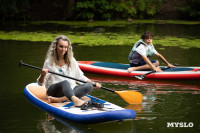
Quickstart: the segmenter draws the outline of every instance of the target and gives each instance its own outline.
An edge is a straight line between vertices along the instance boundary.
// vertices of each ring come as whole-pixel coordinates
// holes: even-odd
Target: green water
[[[58,119],[50,119],[46,113],[29,103],[25,98],[23,94],[23,89],[28,83],[35,82],[40,72],[29,68],[19,68],[18,64],[21,59],[26,63],[41,67],[42,67],[47,49],[50,43],[51,42],[35,42],[0,40],[0,66],[1,74],[0,79],[1,83],[0,90],[0,132],[5,133],[24,133],[31,132],[29,133],[60,132],[66,133],[73,132],[124,132],[140,132],[144,133],[149,132],[161,132],[165,133],[172,132],[176,133],[199,132],[200,128],[200,84],[199,80],[190,81],[154,80],[139,81],[135,79],[100,75],[85,73],[86,76],[101,83],[106,87],[117,90],[135,90],[141,92],[144,98],[145,99],[141,105],[129,105],[122,100],[118,95],[100,89],[92,91],[91,95],[95,96],[116,104],[122,107],[135,110],[137,114],[137,118],[132,121],[90,125],[84,125]],[[123,46],[96,46],[92,47],[88,46],[73,45],[74,54],[77,60],[92,60],[109,62],[128,63],[127,56],[132,46],[127,45]],[[161,53],[172,63],[177,63],[182,66],[200,66],[200,48],[195,48],[183,49],[179,47],[164,47],[158,44],[155,48]],[[192,127],[167,127],[167,122],[191,122],[195,125]],[[188,34],[194,34],[191,29],[190,33],[183,32],[180,36],[188,36]]]

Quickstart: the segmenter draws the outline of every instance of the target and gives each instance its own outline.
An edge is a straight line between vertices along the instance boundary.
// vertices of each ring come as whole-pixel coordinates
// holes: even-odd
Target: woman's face
[[[144,39],[144,42],[149,45],[152,44],[152,38],[147,38],[149,39]]]
[[[67,51],[68,47],[68,41],[65,41],[61,39],[58,41],[57,47],[56,45],[57,51],[57,53],[59,57],[63,57]]]

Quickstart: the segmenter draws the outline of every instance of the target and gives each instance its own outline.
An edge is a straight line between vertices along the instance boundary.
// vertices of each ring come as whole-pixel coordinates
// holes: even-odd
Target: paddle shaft
[[[145,76],[150,74],[153,73],[157,72],[153,70],[153,71],[147,73],[142,76],[146,77]],[[165,67],[160,70],[165,70],[171,67]]]
[[[157,71],[152,71],[150,72],[149,72],[143,75],[145,77],[147,75],[152,74],[150,73],[155,73]],[[167,66],[169,67],[165,67],[160,70],[165,70],[170,68],[172,67]],[[174,63],[174,66],[178,66],[180,64]]]
[[[77,79],[73,77],[68,76],[54,72],[50,71],[47,72],[53,74],[60,76],[74,80],[84,83],[88,83],[87,82],[79,79]],[[41,68],[27,64],[23,63],[22,60],[21,60],[19,64],[19,66],[23,66],[21,65],[25,66],[39,70],[42,70],[42,68]],[[100,88],[111,92],[116,92],[114,90],[104,87],[102,87]],[[93,86],[96,86],[94,83]]]
[[[139,79],[142,78],[140,79],[146,78],[144,77],[150,74],[157,72],[153,70],[153,71],[147,73],[142,75],[139,75],[133,76]],[[170,68],[172,67],[167,66],[169,67],[165,67],[160,70],[165,70]],[[175,63],[174,66],[178,66],[180,64]]]

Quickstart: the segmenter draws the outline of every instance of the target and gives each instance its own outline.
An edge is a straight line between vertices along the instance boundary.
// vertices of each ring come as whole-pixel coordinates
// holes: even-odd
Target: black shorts
[[[130,67],[135,67],[142,66],[148,64],[144,61],[142,61],[138,64],[130,63]],[[151,62],[152,64],[156,62],[158,60],[151,60]]]

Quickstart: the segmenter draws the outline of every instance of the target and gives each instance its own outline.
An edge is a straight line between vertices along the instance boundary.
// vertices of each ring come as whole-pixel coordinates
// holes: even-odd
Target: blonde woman
[[[47,89],[47,98],[49,103],[56,102],[61,102],[67,100],[73,101],[75,105],[75,106],[82,107],[86,107],[87,106],[87,102],[86,101],[90,99],[85,96],[85,95],[92,91],[93,87],[92,82],[92,81],[85,76],[78,66],[77,62],[73,56],[72,46],[70,41],[69,38],[64,35],[58,35],[52,42],[48,50],[42,71],[37,81],[39,85],[44,85]],[[48,73],[48,70],[56,72],[61,74],[66,75],[85,81],[88,83],[77,85],[77,82],[75,80],[69,79],[59,76]],[[97,88],[99,88],[102,86],[98,83],[94,83],[93,81],[93,84],[96,84]]]

